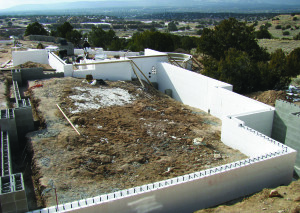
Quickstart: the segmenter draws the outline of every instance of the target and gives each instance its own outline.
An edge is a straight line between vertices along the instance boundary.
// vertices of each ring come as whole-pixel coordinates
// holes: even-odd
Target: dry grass
[[[271,39],[259,39],[258,42],[259,46],[266,48],[269,53],[275,52],[277,49],[281,49],[288,54],[296,48],[300,47],[300,40],[289,40]]]

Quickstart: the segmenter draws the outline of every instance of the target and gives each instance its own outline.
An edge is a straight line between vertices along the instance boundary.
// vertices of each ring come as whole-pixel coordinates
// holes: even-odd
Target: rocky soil
[[[46,128],[29,134],[28,137],[33,157],[36,185],[36,192],[42,206],[56,205],[53,187],[56,186],[59,204],[145,184],[209,168],[242,159],[247,157],[239,152],[225,146],[220,140],[221,121],[204,112],[184,105],[149,87],[145,91],[135,82],[107,82],[107,85],[98,85],[92,86],[82,79],[64,78],[30,82],[29,87],[42,83],[43,87],[33,88],[29,92],[33,104],[36,108],[35,119],[40,119]],[[77,134],[58,109],[56,103],[60,106],[73,123],[81,135]]]

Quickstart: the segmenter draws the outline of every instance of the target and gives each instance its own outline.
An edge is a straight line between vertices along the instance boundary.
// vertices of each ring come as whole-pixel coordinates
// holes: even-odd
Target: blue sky
[[[17,5],[28,4],[49,4],[65,2],[85,1],[114,1],[112,0],[47,0],[49,1],[45,0],[0,0],[0,9],[3,9],[12,7]],[[286,3],[294,3],[299,4],[299,2],[300,0],[182,0],[182,2],[190,1],[203,2],[240,2],[238,3],[247,2],[267,3],[285,4]],[[129,1],[127,0],[117,0],[120,1]],[[129,0],[132,1],[140,1],[138,0]],[[161,0],[162,3],[165,0]],[[152,0],[147,0],[150,1]]]
[[[68,2],[83,1],[87,1],[85,0],[52,0],[48,1],[44,0],[0,0],[0,9],[4,9],[12,7],[17,5],[28,4],[44,4],[55,3]],[[100,1],[98,0],[86,0],[89,1]]]

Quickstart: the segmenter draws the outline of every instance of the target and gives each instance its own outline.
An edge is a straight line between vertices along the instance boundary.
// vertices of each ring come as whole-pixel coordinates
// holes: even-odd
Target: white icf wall
[[[34,50],[24,51],[13,51],[12,53],[13,65],[15,66],[26,63],[26,62],[30,61],[42,64],[49,64],[48,61],[48,54],[47,50],[41,49],[43,50],[36,49],[32,49]]]
[[[141,212],[193,212],[202,208],[206,208],[212,206],[252,193],[266,187],[273,187],[279,184],[288,184],[291,180],[290,171],[293,167],[290,163],[295,156],[295,153],[289,153],[286,151],[280,151],[274,154],[257,156],[256,157],[220,166],[215,168],[193,173],[186,175],[125,190],[64,204],[58,205],[58,211],[63,212],[76,212],[80,213],[105,212],[109,213],[120,212],[124,213]],[[48,208],[35,211],[35,213],[46,212],[56,212],[56,206]]]
[[[105,62],[94,64],[94,69],[78,70],[73,70],[72,72],[68,73],[68,77],[69,76],[80,78],[85,78],[87,74],[88,75],[92,75],[94,79],[99,79],[115,81],[120,80],[131,80],[131,71],[132,69],[129,60],[119,60],[121,61],[109,62]]]
[[[226,87],[231,91],[232,86],[223,82],[215,80],[205,76],[187,70],[167,63],[157,63],[158,70],[157,75],[159,90],[163,92],[167,89],[171,89],[172,91],[173,98],[183,103],[194,107],[199,108],[205,111],[210,111],[213,107],[211,103],[217,87]]]
[[[142,75],[140,71],[142,71],[145,76],[147,77],[150,82],[158,82],[157,76],[158,70],[157,72],[158,66],[161,62],[166,62],[169,60],[168,59],[167,55],[163,54],[162,55],[154,56],[151,55],[146,57],[146,56],[129,57],[129,59],[133,61],[138,67],[138,68],[134,65],[133,65],[136,72],[139,77],[140,78],[146,81],[147,79]],[[136,78],[136,75],[133,70],[132,70],[131,74],[132,78]]]

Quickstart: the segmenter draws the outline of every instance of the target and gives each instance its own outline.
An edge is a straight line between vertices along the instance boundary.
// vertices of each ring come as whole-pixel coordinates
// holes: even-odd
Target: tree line
[[[153,29],[134,33],[131,39],[119,38],[112,29],[108,30],[104,30],[98,26],[93,26],[90,32],[84,35],[78,31],[73,29],[73,26],[68,22],[58,26],[49,33],[37,22],[28,25],[25,35],[35,34],[59,36],[65,38],[79,48],[82,44],[84,39],[87,39],[92,47],[101,47],[107,50],[118,50],[127,49],[133,51],[142,51],[146,48],[154,49],[158,51],[167,52],[172,52],[178,49],[189,52],[193,48],[197,48],[197,52],[203,55],[201,62],[204,67],[203,74],[234,85],[234,91],[243,94],[261,90],[278,89],[284,89],[290,82],[292,78],[300,74],[300,48],[296,49],[289,54],[286,54],[280,49],[271,54],[257,44],[257,38],[259,33],[266,34],[266,28],[262,28],[258,31],[255,31],[255,26],[239,21],[234,18],[230,18],[222,21],[212,29],[204,28],[201,33],[201,37],[180,36],[169,33],[162,33]]]

